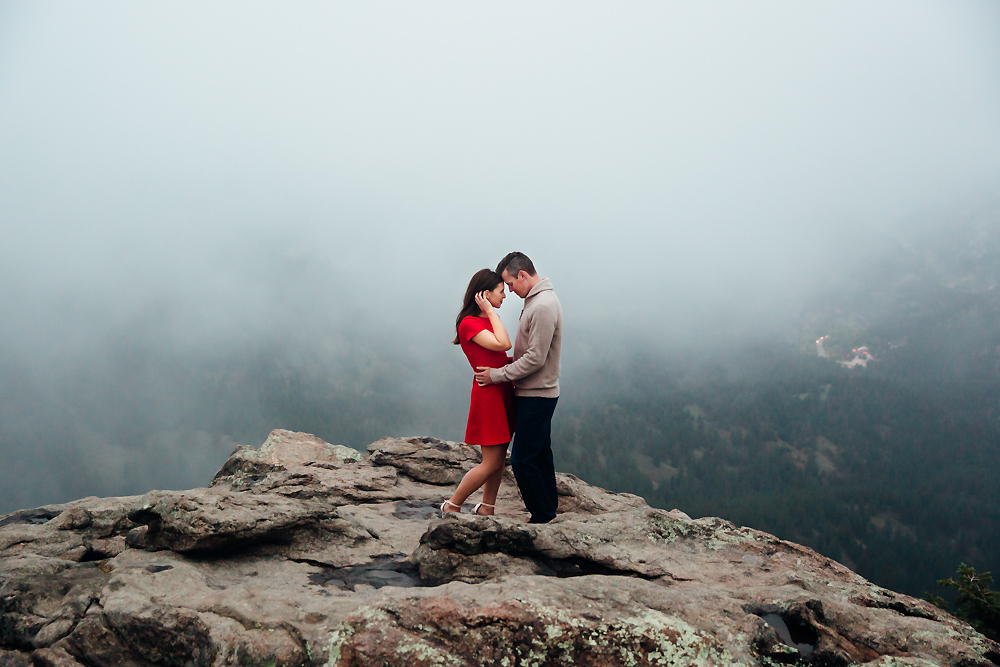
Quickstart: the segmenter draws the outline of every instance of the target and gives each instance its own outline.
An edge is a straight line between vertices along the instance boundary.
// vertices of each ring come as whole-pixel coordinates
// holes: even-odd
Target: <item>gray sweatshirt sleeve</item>
[[[531,319],[528,323],[528,334],[527,351],[517,360],[500,369],[492,369],[489,374],[494,383],[517,380],[532,374],[539,370],[545,363],[556,327],[558,316],[558,307],[553,303],[548,303],[530,314]]]

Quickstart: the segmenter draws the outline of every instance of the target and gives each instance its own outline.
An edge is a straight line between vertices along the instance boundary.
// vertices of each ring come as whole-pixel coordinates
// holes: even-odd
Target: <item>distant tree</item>
[[[1000,592],[992,591],[990,587],[992,580],[991,572],[977,573],[973,567],[962,563],[958,566],[957,576],[939,580],[937,584],[958,590],[958,596],[954,603],[955,609],[950,609],[947,601],[941,597],[926,593],[925,598],[940,608],[950,612],[967,622],[984,635],[994,640],[1000,641]]]

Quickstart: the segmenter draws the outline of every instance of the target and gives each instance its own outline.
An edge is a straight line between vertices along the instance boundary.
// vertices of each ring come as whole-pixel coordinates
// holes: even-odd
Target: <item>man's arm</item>
[[[558,317],[558,308],[555,303],[550,303],[531,314],[532,319],[529,323],[528,334],[527,351],[520,358],[500,369],[491,369],[489,373],[492,383],[497,383],[516,380],[527,376],[539,370],[545,363],[554,333]]]

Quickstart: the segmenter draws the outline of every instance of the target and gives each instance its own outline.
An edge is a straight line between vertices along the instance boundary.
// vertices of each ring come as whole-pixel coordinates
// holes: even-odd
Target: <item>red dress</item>
[[[474,380],[471,394],[469,415],[465,437],[465,443],[485,446],[509,443],[514,427],[514,415],[513,386],[508,382],[480,387]],[[458,329],[460,345],[474,371],[481,366],[499,368],[507,365],[509,360],[504,352],[489,350],[470,340],[483,330],[494,331],[488,318],[467,315],[460,323]]]

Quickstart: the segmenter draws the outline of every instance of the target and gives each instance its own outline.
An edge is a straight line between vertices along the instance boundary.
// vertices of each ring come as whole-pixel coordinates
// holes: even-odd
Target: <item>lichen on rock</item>
[[[928,603],[876,587],[845,567],[805,547],[715,518],[692,519],[682,512],[653,509],[635,495],[610,493],[570,475],[558,474],[559,516],[547,525],[529,525],[513,480],[507,472],[494,518],[461,514],[438,518],[436,508],[462,476],[480,461],[477,448],[430,438],[386,438],[370,445],[366,454],[305,434],[276,430],[260,448],[238,448],[206,489],[153,491],[137,498],[89,498],[0,516],[0,667],[122,665],[393,667],[739,665],[997,665],[1000,646]]]

